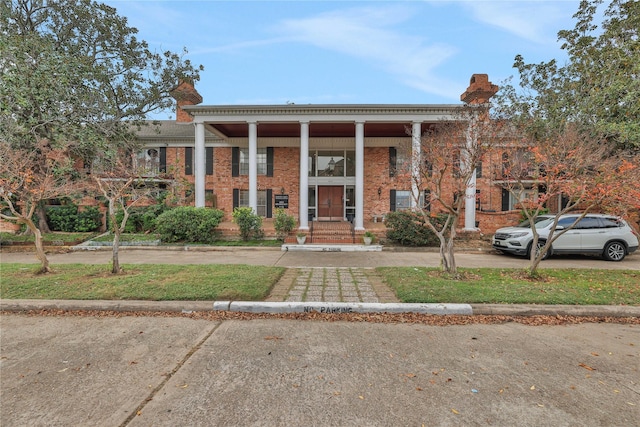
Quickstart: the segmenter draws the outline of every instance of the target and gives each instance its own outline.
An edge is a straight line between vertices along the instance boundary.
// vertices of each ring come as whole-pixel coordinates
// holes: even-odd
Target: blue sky
[[[486,73],[494,84],[499,84],[510,76],[516,76],[516,70],[512,68],[514,57],[519,53],[530,63],[565,58],[556,37],[559,30],[575,28],[573,17],[579,6],[578,0],[552,1],[428,1],[424,0],[390,1],[272,1],[166,1],[104,0],[139,30],[139,36],[159,51],[188,49],[187,59],[206,68],[196,86],[204,99],[203,104],[337,104],[457,104],[473,73]],[[174,118],[171,111],[154,118]]]

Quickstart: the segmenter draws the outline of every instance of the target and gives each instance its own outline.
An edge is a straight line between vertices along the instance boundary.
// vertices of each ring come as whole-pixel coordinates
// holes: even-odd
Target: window
[[[593,229],[602,228],[602,224],[601,224],[599,219],[594,217],[586,217],[582,219],[581,219],[577,225],[576,224],[576,228],[581,229]]]
[[[393,177],[400,173],[401,174],[406,173],[410,171],[412,166],[412,154],[409,148],[404,146],[397,148],[393,147],[389,147],[389,176]]]
[[[316,176],[321,177],[351,177],[355,176],[355,151],[335,150],[330,151],[315,151],[309,153],[309,176],[312,177]]]
[[[249,148],[232,147],[232,176],[235,177],[249,174]],[[274,152],[273,147],[257,148],[257,155],[256,159],[257,163],[257,174],[260,175],[273,176]]]
[[[271,213],[270,204],[271,190],[257,190],[257,215],[264,217],[270,217]],[[234,208],[237,207],[249,207],[249,190],[237,190],[237,188],[234,192],[234,199],[237,194],[237,200],[238,201],[234,200]]]
[[[396,211],[409,210],[411,207],[411,191],[401,190],[396,191]]]
[[[390,210],[394,211],[411,210],[413,197],[411,190],[391,190],[390,199]],[[418,206],[419,206],[428,211],[432,207],[430,206],[431,200],[431,195],[430,191],[426,190],[420,192]]]
[[[510,196],[509,210],[512,210],[522,208],[521,203],[528,201],[534,201],[538,198],[538,193],[536,189],[531,188],[527,188],[519,191],[514,191],[514,193],[511,193]]]
[[[257,175],[267,175],[267,152],[266,148],[257,148]],[[249,175],[249,148],[241,148],[239,151],[239,171],[240,175]]]

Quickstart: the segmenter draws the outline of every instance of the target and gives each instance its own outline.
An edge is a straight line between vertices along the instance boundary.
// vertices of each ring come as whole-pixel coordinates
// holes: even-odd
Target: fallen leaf
[[[598,353],[592,352],[591,355],[594,356],[598,357],[600,355]]]
[[[530,388],[530,390],[535,390],[535,385],[532,385]]]
[[[459,414],[459,413],[456,409],[452,408],[451,411],[455,414]]]
[[[284,339],[282,337],[274,336],[267,336],[263,339],[268,340],[280,340]]]
[[[363,400],[365,398],[361,395],[360,394],[359,399]]]
[[[409,378],[413,378],[417,376],[416,375],[412,373],[409,373],[404,375]]]
[[[579,365],[577,366],[583,367],[583,368],[588,370],[593,371],[596,369],[594,368],[593,368],[583,363],[579,363]]]

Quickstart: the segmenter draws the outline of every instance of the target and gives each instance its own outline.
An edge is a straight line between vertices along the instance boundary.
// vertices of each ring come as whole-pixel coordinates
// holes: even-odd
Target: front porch
[[[386,236],[386,226],[381,222],[365,222],[365,230],[355,230],[351,222],[345,221],[309,221],[309,230],[305,232],[307,236],[305,244],[342,245],[362,245],[365,231],[371,231],[375,236],[375,241],[385,240]],[[240,233],[237,224],[229,221],[220,224],[217,228],[224,239],[239,239]],[[276,239],[276,232],[273,223],[273,219],[269,218],[264,218],[262,228],[266,239]],[[284,244],[297,244],[296,233],[299,231],[295,228],[285,240]]]

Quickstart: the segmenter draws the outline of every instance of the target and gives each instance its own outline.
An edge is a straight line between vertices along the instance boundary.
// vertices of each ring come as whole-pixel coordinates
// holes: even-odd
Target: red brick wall
[[[411,179],[405,173],[389,178],[389,149],[385,147],[365,148],[364,177],[365,188],[364,197],[364,222],[373,221],[374,215],[381,216],[387,213],[390,208],[389,196],[392,189],[411,190]],[[280,194],[282,187],[289,196],[289,214],[297,218],[299,205],[299,149],[290,147],[274,147],[274,177],[258,175],[258,190],[272,189],[274,195]],[[477,187],[480,191],[480,204],[483,212],[476,212],[476,218],[483,233],[491,233],[499,227],[516,223],[520,215],[519,211],[500,212],[502,193],[500,187],[492,184],[491,175],[493,171],[492,164],[498,164],[495,159],[485,159],[483,166],[483,177],[478,179]],[[233,188],[248,190],[248,176],[231,177],[231,148],[217,147],[214,150],[214,175],[206,175],[205,190],[212,190],[216,196],[216,206],[225,212],[225,220],[230,220],[233,207]],[[184,147],[167,147],[167,172],[175,177],[180,182],[194,184],[194,175],[184,176]],[[184,201],[184,187],[179,190],[182,198],[179,202],[193,205],[193,198]],[[453,198],[453,189],[451,185],[448,191],[445,186],[445,194],[450,193]],[[459,224],[464,225],[464,213]],[[438,209],[434,203],[433,210]],[[378,188],[382,192],[378,196]]]

